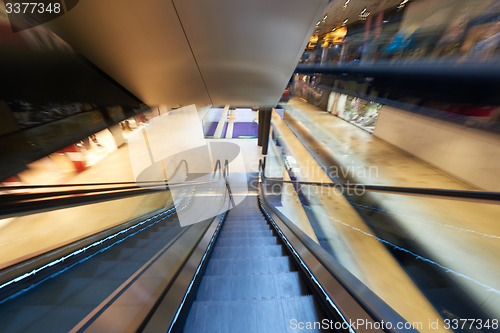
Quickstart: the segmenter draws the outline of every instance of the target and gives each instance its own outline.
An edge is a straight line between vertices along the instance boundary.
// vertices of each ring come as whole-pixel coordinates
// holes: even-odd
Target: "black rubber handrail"
[[[112,192],[116,191],[121,192],[121,191],[138,189],[144,188],[145,187],[133,186],[124,186],[126,187],[104,188],[80,190],[59,191],[49,192],[40,192],[24,194],[25,193],[19,194],[4,195],[0,196],[0,206],[6,204],[14,202],[26,201],[30,200],[43,199],[66,196],[77,195],[83,195],[96,193],[103,192]],[[165,187],[165,185],[162,186]]]
[[[46,192],[24,193],[11,193],[0,195],[0,205],[24,201],[40,199],[49,199],[64,196],[92,194],[102,192],[131,190],[140,189],[144,189],[144,186],[137,185],[137,182],[120,182],[116,183],[101,183],[101,185],[114,185],[125,184],[134,186],[109,187],[92,189]],[[95,186],[95,184],[68,184],[21,186],[11,187],[5,187],[5,190],[20,189],[36,189],[55,188],[76,187],[91,187]],[[164,180],[165,181],[153,181],[139,182],[139,184],[148,185],[147,188],[162,189],[167,189],[168,182]],[[172,177],[176,175],[183,162],[186,167],[186,178],[189,171],[188,162],[184,159],[179,162],[179,163],[173,173]],[[175,183],[171,185],[179,185]]]
[[[230,199],[234,209],[235,205],[236,207],[234,200],[231,189],[229,183],[228,179],[229,175],[229,162],[226,158],[224,165],[223,173],[225,181],[226,189],[228,190],[228,194]]]
[[[259,160],[259,168],[262,180],[267,182],[288,183],[298,185],[333,187],[340,189],[362,190],[368,192],[375,192],[393,194],[440,198],[445,199],[468,201],[496,204],[500,204],[500,192],[473,191],[442,189],[388,186],[355,184],[342,184],[334,182],[330,183],[284,180],[277,178],[269,178],[265,176],[265,163]]]
[[[147,186],[139,186],[132,182],[122,182],[128,184],[135,184],[135,186],[131,186],[78,190],[47,192],[20,194],[7,194],[0,196],[0,218],[14,217],[20,215],[26,215],[72,207],[98,203],[102,201],[109,201],[147,194],[157,192],[166,191],[173,187],[180,187],[193,186],[211,183],[216,183],[221,180],[209,180],[205,181],[184,182],[169,184],[166,182],[139,182]],[[229,172],[229,163],[227,159],[222,170],[220,160],[217,160],[215,170],[220,169],[220,178],[224,177],[226,187],[228,191],[231,202],[235,206],[228,180]],[[63,187],[72,186],[69,184],[60,184],[63,186],[52,185],[39,187]],[[174,176],[183,162],[188,169],[187,161],[182,160],[174,173]],[[108,183],[111,184],[119,184],[117,183]]]
[[[112,183],[92,183],[70,184],[58,184],[36,185],[30,185],[8,186],[0,186],[0,191],[20,190],[27,189],[36,189],[53,188],[76,187],[87,187],[104,186],[127,185],[137,184],[137,182],[114,182]],[[157,184],[159,185],[168,183],[165,181],[142,181],[141,184],[153,184],[151,185]]]
[[[147,181],[121,182],[99,183],[92,183],[70,184],[56,184],[34,185],[30,185],[8,186],[0,186],[0,191],[20,190],[27,189],[36,189],[53,188],[76,187],[83,187],[106,186],[129,185],[145,184],[152,185],[164,185],[169,183],[165,180],[160,180],[158,181]],[[186,167],[186,174],[190,173],[189,172],[188,162],[184,159],[179,162],[171,178],[177,174],[180,167],[184,163]]]

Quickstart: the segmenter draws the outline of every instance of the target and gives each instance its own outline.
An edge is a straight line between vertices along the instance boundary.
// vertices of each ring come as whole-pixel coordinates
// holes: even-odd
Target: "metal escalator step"
[[[252,230],[248,231],[244,230],[228,231],[224,229],[223,229],[220,234],[220,238],[228,238],[249,237],[270,237],[274,236],[272,230]]]
[[[270,225],[264,220],[252,220],[236,219],[233,219],[226,221],[228,225],[238,225],[236,224],[243,225],[257,225],[255,226]]]
[[[216,259],[213,258],[209,261],[205,276],[214,275],[231,275],[254,274],[262,274],[281,273],[290,272],[295,269],[288,257],[285,256],[281,257],[257,258]]]
[[[270,230],[270,228],[268,224],[264,225],[224,225],[222,229],[224,231],[228,231],[245,230],[249,231],[258,230]]]
[[[307,288],[302,282],[297,272],[290,272],[288,273],[260,274],[242,275],[210,276],[207,275],[203,277],[197,295],[196,301],[219,300],[254,299],[264,298],[290,296],[298,296],[307,294]]]
[[[228,218],[235,219],[257,220],[265,220],[264,216],[263,215],[259,213],[257,214],[253,213],[245,214],[235,214],[230,212],[228,215]]]
[[[265,221],[253,221],[237,220],[233,219],[235,220],[227,220],[224,224],[227,226],[268,226],[269,224]]]
[[[309,322],[313,324],[321,320],[314,311],[316,306],[313,296],[301,296],[297,297],[293,297],[270,299],[223,301],[194,302],[190,313],[187,319],[184,331],[186,333],[194,332],[199,333],[218,332],[222,333],[237,332],[245,333],[264,332],[274,332],[278,333],[287,332],[298,332],[297,328],[293,326],[294,320],[305,323]],[[323,332],[317,324],[316,329],[307,330],[307,332]]]
[[[270,245],[274,245],[278,244],[276,237],[253,237],[251,238],[220,238],[217,242],[217,246],[224,247],[236,247],[243,246]]]
[[[215,247],[212,254],[212,259],[246,258],[271,257],[276,257],[285,256],[284,251],[282,245],[270,245],[266,246],[252,246],[230,247]]]

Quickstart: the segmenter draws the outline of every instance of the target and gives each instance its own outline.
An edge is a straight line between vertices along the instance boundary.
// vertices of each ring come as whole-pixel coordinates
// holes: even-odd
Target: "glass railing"
[[[105,201],[82,205],[70,203],[70,197],[86,198],[90,200],[94,196],[102,197],[114,193],[112,189],[105,192],[95,193],[93,195],[77,194],[72,195],[68,193],[82,190],[82,186],[52,189],[54,199],[61,203],[68,202],[66,206],[48,208],[50,204],[44,197],[32,199],[33,203],[32,210],[27,210],[28,202],[24,201],[17,214],[15,210],[8,210],[12,203],[4,203],[2,209],[3,214],[0,218],[1,229],[0,236],[1,249],[0,254],[0,264],[2,268],[69,244],[91,235],[115,228],[128,221],[135,221],[143,217],[149,217],[167,210],[174,206],[169,191],[154,192],[148,195],[146,190],[142,195],[133,196],[116,200]],[[16,193],[24,196],[37,194],[45,196],[47,189],[29,189],[13,190],[7,189],[3,192]],[[40,201],[44,201],[43,205],[34,205]],[[126,186],[112,186],[117,188]],[[86,187],[87,191],[92,187]]]
[[[263,175],[263,187],[266,203],[304,233],[312,249],[319,248],[315,255],[335,268],[338,278],[359,300],[382,320],[389,321],[393,310],[407,321],[392,329],[416,329],[422,332],[493,332],[499,330],[500,304],[499,278],[500,274],[499,229],[496,216],[500,213],[498,194],[469,191],[450,191],[431,189],[413,189],[372,186],[334,184],[319,166],[304,166],[299,155],[293,153],[276,134],[270,144]],[[393,319],[390,325],[398,325]]]

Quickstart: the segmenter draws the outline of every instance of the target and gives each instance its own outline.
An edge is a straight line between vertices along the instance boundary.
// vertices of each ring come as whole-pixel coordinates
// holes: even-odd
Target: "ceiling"
[[[166,104],[174,107],[192,104],[204,105],[208,104],[219,105],[271,107],[276,105],[290,78],[310,36],[327,4],[327,0],[153,0],[144,1],[121,0],[118,7],[115,0],[83,0],[68,13],[48,23],[47,26],[84,56],[145,103],[152,105]]]
[[[376,14],[388,9],[394,8],[400,5],[404,6],[412,0],[334,0],[329,3],[320,19],[315,24],[319,22],[314,31],[314,35],[321,35],[330,32],[334,28],[342,26],[343,22],[347,19],[346,26],[360,21],[360,13],[364,11],[365,14],[369,13],[374,16]]]

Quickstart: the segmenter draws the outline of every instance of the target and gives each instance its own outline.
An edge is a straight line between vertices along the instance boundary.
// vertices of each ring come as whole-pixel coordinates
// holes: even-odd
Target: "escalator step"
[[[273,232],[269,229],[270,230],[253,230],[249,231],[243,230],[232,231],[222,230],[220,234],[221,239],[222,238],[230,238],[251,237],[271,237],[273,236]]]
[[[212,254],[212,258],[215,259],[243,258],[275,257],[285,256],[284,251],[282,245],[270,245],[266,246],[253,246],[231,247],[215,247]]]
[[[225,222],[226,227],[227,226],[261,226],[259,227],[265,226],[269,226],[267,222],[265,221],[254,221],[234,220],[229,220]]]
[[[262,221],[260,220],[265,220],[264,216],[259,214],[228,214],[228,219],[233,220],[247,220],[251,221],[256,220]]]
[[[301,296],[273,299],[222,301],[194,302],[190,313],[187,319],[184,331],[185,333],[196,332],[202,333],[215,332],[225,333],[234,332],[250,333],[259,332],[298,332],[297,327],[293,328],[294,318],[299,322],[309,322],[313,323],[322,320],[318,316],[315,310],[315,304],[313,296]],[[314,329],[308,329],[307,332],[323,332],[318,326]]]
[[[229,231],[244,230],[248,231],[261,230],[270,230],[270,229],[269,225],[265,224],[267,225],[224,225],[223,229],[221,230],[225,231]]]
[[[218,300],[254,299],[275,297],[292,296],[299,296],[307,294],[307,290],[306,286],[302,284],[297,271],[288,273],[262,274],[240,275],[212,276],[204,276],[197,294],[197,301]]]
[[[276,237],[255,237],[251,238],[222,238],[217,241],[217,246],[224,247],[232,247],[247,246],[251,246],[262,245],[260,246],[269,245],[274,245],[278,244]]]
[[[262,274],[281,273],[290,272],[295,269],[288,257],[285,256],[281,257],[257,258],[218,259],[211,258],[205,273],[206,276],[213,275],[231,275],[254,274]]]

